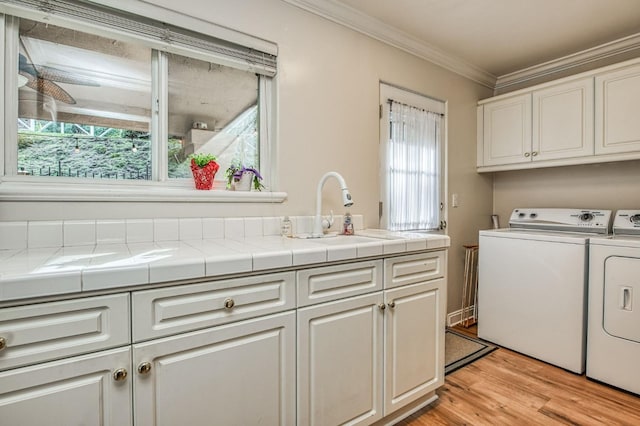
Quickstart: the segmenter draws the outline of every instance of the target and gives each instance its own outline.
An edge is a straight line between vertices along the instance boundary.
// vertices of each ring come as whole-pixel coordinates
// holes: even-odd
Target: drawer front
[[[385,259],[385,288],[393,288],[405,285],[418,283],[444,277],[446,269],[446,251],[437,251],[428,253]]]
[[[310,269],[297,272],[298,292],[298,306],[300,307],[367,293],[382,290],[382,261],[378,260]]]
[[[129,293],[112,295],[0,309],[0,337],[4,338],[5,346],[0,352],[0,370],[86,353],[128,344],[130,343],[129,308]]]
[[[132,293],[133,317],[133,340],[136,342],[199,329],[295,308],[295,272],[282,273],[180,286],[137,292]]]

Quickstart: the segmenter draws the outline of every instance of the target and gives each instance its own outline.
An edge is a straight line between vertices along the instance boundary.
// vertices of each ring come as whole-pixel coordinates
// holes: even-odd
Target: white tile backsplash
[[[28,248],[61,247],[63,244],[63,221],[33,221],[28,223]]]
[[[202,227],[203,239],[220,239],[224,238],[225,223],[223,218],[202,218]]]
[[[203,238],[203,219],[199,218],[180,218],[179,222],[180,240],[199,240]]]
[[[72,220],[72,221],[63,221],[63,243],[64,247],[86,245],[96,245],[96,221]]]
[[[27,228],[27,222],[0,222],[0,249],[20,249],[27,248],[28,239],[27,238],[28,233]]]
[[[153,223],[154,241],[175,241],[179,240],[180,236],[179,229],[179,223],[178,219],[154,219]]]
[[[152,219],[126,219],[126,243],[152,242],[154,237],[154,228]]]
[[[124,220],[96,220],[96,240],[98,244],[124,244],[126,241],[126,225]]]
[[[228,218],[168,218],[146,219],[113,219],[89,220],[0,222],[0,250],[19,250],[27,248],[38,248],[93,245],[161,242],[166,241],[183,241],[209,239],[240,239],[256,237],[280,235],[283,217],[230,217]],[[313,216],[290,216],[293,234],[311,233],[313,229]],[[330,228],[329,232],[341,232],[343,216],[336,214],[334,225]],[[363,229],[363,215],[353,215],[354,229],[359,230]]]
[[[224,218],[224,239],[244,239],[244,218],[237,218]]]
[[[260,217],[249,217],[244,219],[244,238],[256,237],[260,237],[264,235],[263,226],[263,219]]]
[[[263,217],[263,235],[268,236],[281,235],[281,221],[284,219],[280,217]]]

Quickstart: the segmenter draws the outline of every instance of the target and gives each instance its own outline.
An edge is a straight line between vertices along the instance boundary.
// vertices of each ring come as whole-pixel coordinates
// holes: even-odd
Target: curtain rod
[[[445,115],[444,113],[440,113],[421,108],[416,107],[412,105],[397,101],[396,101],[392,99],[388,99],[387,101],[391,106],[393,102],[403,105],[404,106],[405,106],[417,109],[423,111],[428,112],[439,115],[442,117],[446,116]]]

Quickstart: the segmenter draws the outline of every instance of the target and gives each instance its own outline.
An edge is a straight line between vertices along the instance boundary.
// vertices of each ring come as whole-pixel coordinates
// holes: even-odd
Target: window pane
[[[389,119],[390,132],[387,148],[388,167],[386,174],[388,193],[388,213],[387,227],[391,230],[439,229],[440,179],[440,166],[441,115],[391,100]]]
[[[216,176],[217,181],[224,181],[224,173],[231,163],[254,167],[259,167],[258,102],[258,78],[255,74],[216,64],[170,53],[168,62],[169,76],[169,162],[168,169],[170,178],[191,178],[188,156],[193,153],[211,153],[217,157],[220,168]],[[220,188],[224,184],[218,183],[215,187]]]
[[[22,19],[20,23],[20,37],[18,73],[19,94],[18,115],[18,174],[27,175],[64,176],[121,179],[151,179],[150,125],[151,85],[151,49],[48,24]]]

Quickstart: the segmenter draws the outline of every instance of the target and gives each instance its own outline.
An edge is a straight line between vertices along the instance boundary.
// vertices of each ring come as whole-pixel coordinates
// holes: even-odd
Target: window
[[[118,10],[79,0],[8,0],[0,6],[0,40],[4,39],[4,50],[0,51],[4,64],[4,115],[0,130],[4,129],[4,160],[0,166],[2,183],[88,183],[106,185],[110,191],[123,185],[142,185],[146,188],[193,188],[188,156],[195,152],[214,153],[220,165],[215,188],[224,188],[224,170],[233,163],[260,168],[267,188],[272,170],[273,84],[276,62],[274,45],[134,0],[124,5],[129,11]],[[212,33],[226,35],[264,47],[264,51],[216,37]],[[198,32],[150,18],[150,16],[202,30]],[[138,15],[142,7],[148,16]]]
[[[444,191],[443,167],[444,161],[444,103],[381,83],[381,157],[382,161],[381,174],[381,227],[391,230],[435,230],[444,227],[444,213],[441,207]]]

